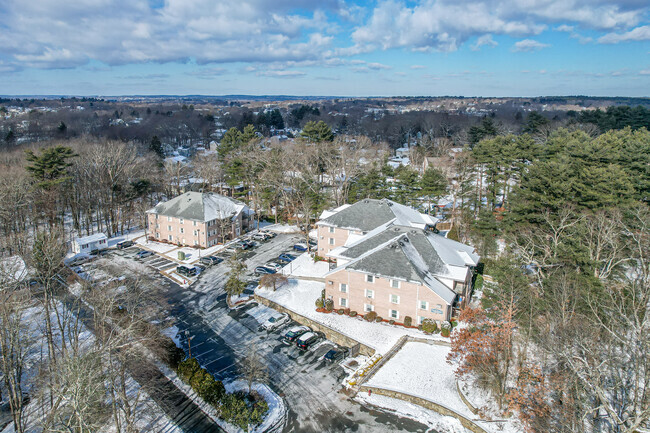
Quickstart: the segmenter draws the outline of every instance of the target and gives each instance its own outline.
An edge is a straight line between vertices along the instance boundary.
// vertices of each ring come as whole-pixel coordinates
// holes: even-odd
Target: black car
[[[337,362],[342,360],[347,356],[349,352],[348,349],[342,348],[336,348],[328,351],[323,357],[323,359],[329,362]]]
[[[292,328],[284,335],[283,340],[283,342],[287,344],[291,344],[293,342],[299,337],[307,332],[310,332],[310,328],[309,328],[305,326],[296,326]]]
[[[117,249],[122,249],[130,247],[134,245],[134,242],[130,240],[125,240],[127,241],[122,241],[117,243],[116,245]]]
[[[314,332],[307,332],[296,339],[296,345],[299,349],[306,350],[320,340],[321,336]]]
[[[196,276],[198,274],[198,270],[196,268],[192,267],[192,268],[185,266],[181,265],[176,268],[176,272],[181,275],[185,276],[190,277]]]
[[[224,260],[220,258],[215,256],[206,256],[208,257],[203,257],[200,259],[200,263],[209,266],[215,265],[220,263]]]

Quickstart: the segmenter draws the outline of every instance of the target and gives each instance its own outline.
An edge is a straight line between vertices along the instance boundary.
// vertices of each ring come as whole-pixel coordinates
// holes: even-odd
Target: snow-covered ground
[[[283,400],[265,384],[257,383],[253,383],[252,387],[258,394],[262,396],[269,406],[269,410],[265,417],[263,423],[249,431],[253,433],[269,433],[282,431],[287,419],[287,409]],[[231,393],[240,390],[248,391],[248,387],[245,381],[239,380],[224,383],[227,392]]]
[[[293,261],[286,265],[281,271],[282,274],[295,277],[301,277],[322,278],[329,270],[329,263],[322,261],[314,262],[312,257],[307,251],[299,256]]]
[[[428,336],[416,329],[382,323],[369,323],[358,317],[352,318],[348,316],[334,313],[317,313],[314,302],[320,295],[325,286],[324,282],[290,279],[288,283],[282,286],[275,291],[271,291],[260,288],[256,289],[257,294],[303,316],[316,321],[356,340],[374,349],[380,353],[385,353],[404,335],[410,335],[414,337],[433,339],[442,339],[448,341],[442,337],[434,335]]]
[[[403,417],[413,419],[426,425],[438,432],[451,433],[463,433],[467,432],[458,419],[448,416],[444,416],[436,412],[405,401],[375,394],[369,395],[360,392],[354,399],[363,404],[369,404],[386,410]]]
[[[157,253],[164,254],[179,247],[177,245],[159,242],[153,241],[148,240],[145,236],[142,237],[135,240],[136,244],[147,249]]]
[[[470,418],[474,416],[458,396],[454,371],[454,367],[446,362],[446,357],[451,348],[445,346],[416,342],[407,342],[396,354],[377,371],[365,385],[380,388],[403,392],[435,402]]]
[[[282,224],[272,224],[274,225],[270,225],[263,227],[263,230],[266,230],[271,231],[277,233],[300,233],[301,231],[299,227],[294,225]]]

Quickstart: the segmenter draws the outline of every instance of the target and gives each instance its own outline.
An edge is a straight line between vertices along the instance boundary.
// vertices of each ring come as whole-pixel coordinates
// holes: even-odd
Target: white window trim
[[[342,307],[347,308],[347,298],[339,298],[339,305]]]
[[[348,289],[347,284],[343,283],[340,283],[339,286],[339,290],[343,293],[348,293]]]
[[[331,233],[335,233],[335,228],[333,227],[329,227],[329,231],[327,232]]]
[[[335,242],[334,238],[329,238],[329,245],[334,245],[335,243]]]
[[[398,320],[400,316],[399,311],[397,310],[390,309],[388,312],[388,316],[389,318],[394,320]],[[396,317],[393,317],[392,314],[393,310],[396,314]]]
[[[369,312],[374,311],[374,305],[370,304],[364,304],[364,312]],[[369,306],[369,310],[368,308]]]
[[[426,301],[419,301],[418,305],[418,309],[426,311],[428,311],[429,303]],[[424,303],[424,308],[422,308],[422,304]]]
[[[374,279],[374,275],[366,274],[366,282],[370,283],[374,283],[375,277]]]
[[[390,282],[390,287],[392,288],[399,289],[401,285],[401,282],[399,280],[391,279]],[[397,285],[395,286],[393,285],[396,281]]]
[[[367,298],[374,299],[374,290],[370,289],[366,289],[365,292],[365,297]]]
[[[400,301],[400,297],[399,295],[391,294],[389,296],[389,302],[393,304],[399,305]],[[396,299],[396,302],[393,301],[393,297],[397,298]]]

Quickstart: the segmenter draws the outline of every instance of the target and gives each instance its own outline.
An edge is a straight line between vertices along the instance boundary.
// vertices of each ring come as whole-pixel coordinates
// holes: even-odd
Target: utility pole
[[[188,330],[185,330],[185,335],[188,342],[188,352],[190,360],[192,358],[191,351],[191,340],[192,338]]]

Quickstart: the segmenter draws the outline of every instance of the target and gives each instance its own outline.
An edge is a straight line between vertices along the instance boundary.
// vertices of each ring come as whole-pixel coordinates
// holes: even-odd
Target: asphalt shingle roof
[[[160,203],[148,212],[161,215],[205,222],[217,219],[223,219],[233,217],[246,208],[245,204],[232,198],[213,193],[186,192],[166,202]]]

